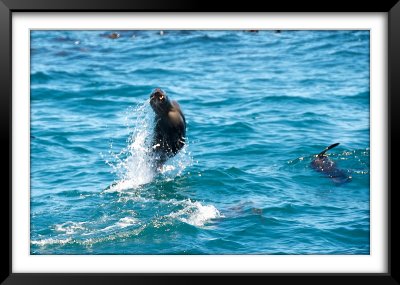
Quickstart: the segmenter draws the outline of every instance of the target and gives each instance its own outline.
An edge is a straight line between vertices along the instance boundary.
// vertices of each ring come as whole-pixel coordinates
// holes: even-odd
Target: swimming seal
[[[163,90],[157,87],[150,95],[150,104],[155,113],[155,125],[152,146],[152,151],[155,162],[154,166],[158,169],[170,158],[176,155],[185,144],[186,128],[186,122],[185,117],[179,105],[176,101],[171,101]]]
[[[102,37],[112,39],[117,39],[121,37],[120,33],[114,32],[113,32],[109,34],[108,33],[104,33],[100,35]]]
[[[114,39],[120,38],[120,34],[118,33],[113,33],[107,36],[109,37],[107,38]]]
[[[315,155],[315,159],[311,162],[311,167],[317,171],[322,173],[326,175],[330,178],[331,178],[334,183],[339,184],[345,183],[351,181],[351,176],[348,175],[348,172],[338,168],[336,163],[330,159],[328,157],[325,153],[329,150],[339,145],[339,143],[335,143],[335,144],[330,145],[317,155]]]

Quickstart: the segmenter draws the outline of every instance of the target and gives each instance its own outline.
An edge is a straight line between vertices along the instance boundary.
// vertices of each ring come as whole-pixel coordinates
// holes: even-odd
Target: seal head
[[[162,89],[158,88],[157,88],[151,93],[150,98],[150,104],[156,115],[160,116],[164,116],[168,114],[168,113],[172,108],[172,106],[167,95]]]

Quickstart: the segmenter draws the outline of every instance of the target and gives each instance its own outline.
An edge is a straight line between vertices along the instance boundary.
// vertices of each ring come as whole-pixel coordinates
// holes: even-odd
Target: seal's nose
[[[157,88],[153,91],[154,96],[155,95],[162,95],[164,92],[161,90],[163,89]]]
[[[163,90],[159,88],[158,88],[154,89],[154,90],[150,96],[151,99],[155,99],[156,98],[162,100],[163,100],[165,96],[164,94],[165,94]]]

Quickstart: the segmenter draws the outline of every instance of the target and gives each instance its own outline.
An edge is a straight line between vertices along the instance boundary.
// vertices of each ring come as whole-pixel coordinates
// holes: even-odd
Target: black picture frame
[[[140,284],[174,282],[190,282],[193,277],[200,278],[250,278],[260,278],[264,283],[275,284],[305,282],[312,284],[398,284],[399,280],[397,248],[398,235],[394,229],[396,224],[397,210],[396,204],[399,200],[396,191],[395,183],[391,182],[391,161],[397,161],[396,154],[391,154],[391,145],[398,145],[395,126],[395,122],[399,121],[400,112],[396,117],[396,108],[400,91],[400,81],[396,77],[400,72],[400,4],[399,0],[388,1],[380,3],[364,3],[360,7],[357,1],[335,1],[332,12],[383,12],[388,13],[388,110],[387,118],[388,122],[387,134],[388,138],[387,150],[389,155],[387,168],[388,190],[388,249],[388,272],[380,274],[371,273],[363,274],[223,274],[68,274],[12,273],[12,239],[11,232],[12,178],[12,78],[11,74],[12,58],[12,13],[17,12],[142,12],[148,11],[155,12],[250,12],[254,11],[277,12],[324,12],[328,6],[322,1],[309,1],[305,3],[289,4],[284,2],[274,3],[274,7],[264,7],[257,1],[236,4],[232,2],[227,6],[216,7],[214,3],[208,3],[204,0],[200,3],[190,3],[176,0],[165,2],[158,0],[134,1],[115,0],[111,1],[97,0],[0,0],[0,98],[1,102],[0,107],[1,150],[8,153],[8,170],[2,172],[8,176],[2,181],[8,181],[8,192],[4,188],[1,195],[0,219],[1,219],[3,242],[0,243],[2,264],[8,264],[8,267],[3,266],[0,271],[0,284],[123,284]]]

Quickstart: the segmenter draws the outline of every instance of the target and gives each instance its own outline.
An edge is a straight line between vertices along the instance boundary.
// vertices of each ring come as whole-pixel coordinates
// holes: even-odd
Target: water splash
[[[162,179],[167,181],[183,174],[186,167],[192,165],[193,160],[186,144],[177,155],[166,162],[163,166],[159,173],[154,171],[154,163],[151,152],[152,144],[152,136],[154,129],[154,113],[150,106],[149,99],[135,108],[128,108],[125,114],[125,124],[129,132],[129,136],[127,140],[127,146],[118,153],[114,153],[111,144],[109,153],[112,159],[106,161],[112,168],[118,179],[104,192],[119,192],[131,189],[136,189],[142,185],[148,184],[154,180],[156,176],[161,175]]]
[[[168,215],[171,219],[177,219],[183,222],[194,226],[201,227],[213,220],[219,218],[223,217],[217,208],[212,205],[204,205],[197,201],[193,202],[189,199],[180,202],[184,208]]]
[[[154,117],[147,100],[143,104],[139,105],[135,108],[130,107],[126,110],[124,119],[129,135],[127,141],[127,146],[122,149],[118,154],[114,152],[112,142],[110,145],[110,149],[109,153],[110,159],[105,159],[105,161],[112,169],[112,171],[117,177],[113,184],[106,190],[107,192],[120,191],[128,189],[136,188],[141,185],[148,183],[153,180],[154,174],[151,168],[151,163],[149,153],[150,142],[153,126]]]

